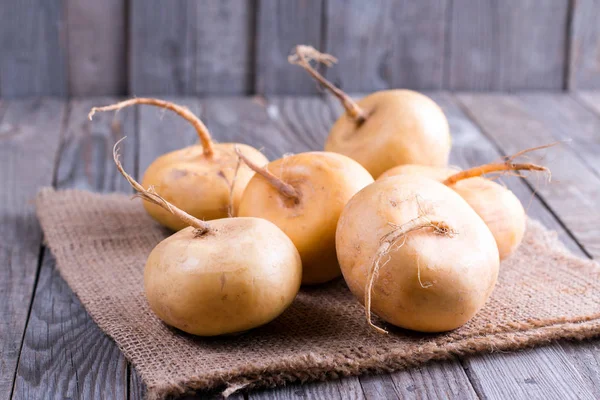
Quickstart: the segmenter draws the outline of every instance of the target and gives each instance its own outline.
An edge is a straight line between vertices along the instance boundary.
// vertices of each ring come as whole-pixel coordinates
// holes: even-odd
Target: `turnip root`
[[[376,178],[385,171],[397,165],[406,164],[418,164],[436,166],[445,166],[448,161],[451,144],[448,122],[441,108],[427,96],[411,90],[386,90],[373,93],[358,101],[354,101],[351,97],[328,81],[309,64],[313,60],[323,63],[328,66],[337,61],[333,56],[321,53],[309,46],[300,45],[295,47],[295,53],[288,58],[290,63],[299,65],[340,100],[346,112],[337,120],[331,129],[324,150],[341,153],[359,162]]]
[[[235,149],[236,145],[244,155],[255,162],[260,163],[268,162],[267,158],[255,148],[246,145],[233,143],[214,143],[208,130],[201,120],[186,108],[169,102],[150,98],[135,98],[105,107],[94,107],[89,114],[90,121],[95,112],[115,110],[138,104],[145,104],[164,108],[175,112],[193,125],[200,139],[200,144],[191,146],[165,154],[157,158],[147,169],[142,180],[143,187],[157,187],[164,199],[197,218],[208,220],[227,217],[231,210],[235,214],[245,186],[255,172],[246,167],[237,169],[238,158]],[[144,203],[145,208],[149,214],[161,224],[173,230],[183,229],[187,225],[171,213],[152,203]],[[233,210],[228,209],[231,202]]]
[[[292,302],[299,290],[302,272],[300,256],[290,239],[276,226],[270,222],[259,218],[234,218],[216,219],[209,223],[198,219],[165,200],[151,188],[145,189],[124,171],[118,156],[117,143],[113,151],[114,160],[119,170],[142,199],[164,209],[178,219],[187,227],[160,242],[149,255],[144,272],[144,284],[146,296],[151,309],[164,323],[189,333],[202,336],[211,336],[235,333],[251,329],[269,322],[282,313]]]
[[[363,189],[350,200],[340,216],[336,237],[337,254],[344,278],[353,294],[364,303],[368,322],[379,331],[386,332],[371,323],[371,310],[391,324],[408,329],[425,332],[439,332],[455,329],[470,320],[485,303],[492,291],[497,279],[499,260],[498,250],[490,230],[470,206],[455,192],[438,181],[415,175],[402,175],[379,180]]]
[[[354,194],[367,185],[373,182],[373,178],[360,164],[342,154],[323,152],[308,152],[285,157],[269,163],[264,169],[239,154],[249,166],[257,172],[247,185],[239,206],[239,216],[248,216],[264,218],[272,222],[279,227],[289,236],[301,255],[303,267],[302,284],[316,284],[325,282],[337,277],[341,274],[337,260],[335,248],[335,232],[339,216],[347,202]]]
[[[406,165],[393,168],[385,172],[379,179],[397,175],[414,174],[434,179],[444,183],[458,193],[475,211],[485,222],[495,238],[501,260],[505,259],[514,253],[522,241],[526,227],[526,213],[521,203],[514,193],[502,185],[480,176],[491,173],[501,173],[521,171],[540,171],[550,173],[547,168],[532,163],[513,163],[514,158],[527,152],[548,147],[542,146],[537,148],[528,149],[508,158],[503,162],[486,164],[463,171],[457,172],[447,168],[441,168],[413,165]]]

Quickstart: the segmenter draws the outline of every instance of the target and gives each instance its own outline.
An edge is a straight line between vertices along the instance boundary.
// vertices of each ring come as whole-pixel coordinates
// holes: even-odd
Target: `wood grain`
[[[600,180],[572,150],[563,145],[548,149],[544,152],[545,163],[551,168],[553,177],[550,183],[543,179],[532,179],[528,181],[542,199],[554,212],[571,233],[590,255],[596,257],[600,256],[600,216],[598,205],[600,201]],[[507,95],[492,95],[488,94],[474,95],[459,95],[460,100],[468,110],[470,115],[493,142],[495,146],[505,154],[513,154],[523,149],[552,142],[556,140],[548,123],[535,118],[526,111],[522,102],[518,98]]]
[[[321,49],[321,44],[323,9],[323,0],[301,0],[290,2],[284,2],[276,0],[258,0],[256,74],[256,94],[292,94],[297,95],[318,93],[318,89],[316,85],[308,75],[300,67],[289,65],[287,58],[293,47],[299,44],[310,45]]]
[[[58,273],[53,256],[46,250],[26,332],[15,384],[14,399],[43,398],[48,392],[60,398],[120,398],[127,399],[127,362],[114,342],[102,332],[87,313],[78,299]],[[135,161],[135,137],[133,111],[125,109],[118,113],[97,114],[92,123],[86,118],[91,106],[116,102],[114,98],[99,98],[91,100],[73,101],[70,105],[70,110],[62,142],[56,177],[56,187],[60,189],[74,188],[99,192],[133,192],[117,171],[112,158],[112,145],[125,134],[130,137],[121,146],[122,159],[127,170],[132,172]]]
[[[398,87],[429,89],[440,89],[443,84],[445,53],[445,36],[447,21],[448,0],[407,1],[403,0],[381,0],[365,2],[358,0],[329,0],[326,9],[326,28],[325,37],[326,51],[339,58],[339,66],[330,69],[325,73],[328,78],[347,91],[371,91]]]
[[[126,57],[127,43],[127,31],[126,2],[122,0],[106,0],[102,1],[88,0],[65,0],[68,53],[68,84],[70,96],[105,95],[115,95],[124,94],[126,89],[127,67]]]
[[[528,93],[518,95],[524,109],[533,117],[543,122],[555,139],[562,141],[561,145],[570,148],[596,175],[600,176],[600,133],[600,119],[598,114],[583,106],[571,96],[557,93]]]
[[[198,136],[191,124],[173,112],[152,106],[142,105],[136,108],[138,123],[139,151],[137,170],[139,179],[142,179],[144,172],[153,161],[159,156],[168,152],[180,149],[198,142]],[[189,108],[195,114],[203,120],[203,113],[198,100],[191,98],[170,98],[164,99]]]
[[[0,0],[0,14],[1,18],[0,29],[0,96],[10,98],[45,95],[66,96],[68,91],[66,73],[66,50],[64,25],[60,23],[64,10],[63,0],[24,0],[20,1]]]
[[[41,230],[36,218],[34,200],[39,187],[51,185],[65,109],[61,102],[54,100],[26,100],[0,104],[0,201],[0,339],[0,399],[10,399],[15,374],[21,351],[22,341],[36,280],[40,258]]]
[[[254,12],[251,0],[221,0],[216,2],[212,1],[196,2],[195,19],[197,26],[197,32],[195,37],[194,94],[250,94],[253,88],[254,49],[253,45],[254,37]]]
[[[131,42],[130,71],[130,92],[134,95],[158,95],[211,94],[215,93],[228,94],[248,94],[252,87],[252,53],[253,15],[249,0],[231,0],[215,2],[200,2],[192,0],[183,0],[168,3],[158,0],[132,0],[131,7],[130,38]]]
[[[129,67],[129,93],[136,96],[149,95],[181,95],[193,92],[195,87],[194,78],[195,51],[194,47],[196,31],[196,2],[192,0],[181,0],[169,3],[159,0],[131,0],[130,5],[129,38],[130,44]]]
[[[507,0],[503,1],[483,0],[474,2],[469,0],[454,0],[452,4],[450,36],[450,55],[447,87],[451,89],[470,90],[560,89],[564,87],[564,80],[566,64],[566,34],[568,22],[568,0]]]
[[[600,0],[577,0],[572,2],[572,19],[571,24],[569,68],[568,85],[568,89],[574,90],[579,89],[600,89]]]
[[[577,100],[583,105],[588,108],[600,115],[600,91],[585,91],[581,92],[577,92],[572,96]]]

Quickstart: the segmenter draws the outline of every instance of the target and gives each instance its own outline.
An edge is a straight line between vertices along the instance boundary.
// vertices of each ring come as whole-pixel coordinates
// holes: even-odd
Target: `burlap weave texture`
[[[123,195],[103,195],[74,190],[62,191],[43,189],[37,197],[37,209],[47,242],[57,260],[58,269],[100,328],[112,337],[146,382],[150,399],[202,389],[247,386],[271,386],[293,381],[320,380],[369,372],[391,371],[419,365],[427,361],[481,352],[514,349],[541,344],[559,338],[583,339],[600,334],[600,268],[596,263],[572,256],[552,233],[535,221],[530,221],[524,242],[517,254],[502,264],[498,285],[484,309],[469,323],[457,330],[445,334],[425,335],[392,328],[389,335],[377,334],[366,326],[363,307],[352,297],[341,279],[327,285],[302,290],[293,304],[284,314],[270,324],[238,336],[215,338],[197,338],[167,327],[150,310],[143,294],[143,270],[146,258],[154,246],[169,234],[146,215],[139,201]]]

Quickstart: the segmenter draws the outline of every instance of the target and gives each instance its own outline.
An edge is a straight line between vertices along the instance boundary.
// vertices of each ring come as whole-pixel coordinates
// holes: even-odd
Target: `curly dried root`
[[[297,45],[294,49],[294,54],[288,55],[288,62],[300,66],[304,69],[319,83],[327,89],[340,100],[347,113],[360,125],[367,119],[367,114],[351,97],[330,82],[311,65],[311,61],[319,62],[329,67],[338,61],[334,56],[320,52],[311,46],[303,45]]]
[[[401,225],[393,225],[394,229],[381,238],[381,244],[375,255],[367,277],[367,284],[365,288],[365,294],[364,301],[366,317],[368,325],[376,331],[384,334],[388,333],[386,330],[375,325],[372,321],[371,309],[372,303],[372,293],[374,281],[380,269],[388,263],[391,258],[389,258],[383,263],[380,261],[391,252],[403,246],[408,234],[412,232],[427,228],[431,228],[435,234],[446,236],[452,238],[458,233],[446,223],[441,221],[430,220],[426,215],[421,215]],[[398,247],[393,247],[402,239],[404,239]]]

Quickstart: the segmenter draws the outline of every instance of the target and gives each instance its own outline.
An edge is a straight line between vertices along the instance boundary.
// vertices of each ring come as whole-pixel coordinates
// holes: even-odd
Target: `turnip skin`
[[[326,282],[341,275],[335,249],[335,233],[339,216],[349,199],[362,188],[373,182],[371,175],[357,162],[345,156],[336,153],[320,152],[310,152],[291,155],[269,163],[266,169],[292,187],[298,194],[297,199],[284,195],[266,179],[259,174],[254,175],[247,186],[239,206],[239,216],[250,216],[264,218],[274,223],[289,236],[301,255],[303,270],[302,284],[317,284]]]
[[[392,167],[403,164],[417,164],[443,167],[447,165],[451,146],[451,140],[448,122],[442,110],[433,100],[422,94],[409,90],[387,90],[373,93],[358,101],[358,105],[368,116],[362,124],[357,125],[356,120],[345,113],[337,120],[331,129],[325,144],[325,150],[343,154],[359,162],[376,178]]]
[[[336,237],[337,254],[344,278],[353,294],[363,303],[369,273],[375,262],[374,258],[382,245],[381,239],[395,228],[389,225],[401,226],[424,214],[430,221],[442,221],[456,232],[452,237],[437,234],[428,228],[409,233],[393,246],[388,256],[384,256],[373,284],[371,309],[389,323],[404,328],[424,332],[440,332],[455,329],[470,320],[485,303],[492,291],[497,279],[499,263],[498,250],[491,232],[482,220],[458,194],[439,182],[419,176],[404,175],[379,180],[360,191],[348,203],[339,220]]]
[[[142,182],[143,187],[155,187],[166,200],[196,217],[205,220],[210,220],[228,217],[228,205],[232,199],[234,215],[236,214],[244,189],[254,172],[244,165],[236,169],[238,157],[235,151],[236,146],[247,157],[253,161],[262,165],[268,162],[267,158],[258,150],[250,146],[233,143],[213,143],[214,153],[209,158],[204,154],[202,146],[198,145],[191,146],[165,154],[159,157],[149,166],[144,175]],[[176,231],[187,226],[175,216],[161,207],[150,203],[144,203],[144,207],[151,216],[164,226]],[[229,197],[234,176],[233,199]]]
[[[386,171],[377,178],[377,180],[381,180],[393,176],[406,174],[410,174],[424,176],[441,182],[461,170],[457,168],[451,167],[438,167],[416,164],[405,164],[403,165],[399,165]]]
[[[396,165],[407,164],[417,164],[437,166],[447,165],[451,144],[451,140],[448,122],[442,110],[433,100],[422,94],[411,90],[386,90],[373,93],[360,100],[356,101],[329,81],[310,64],[312,60],[330,66],[338,60],[330,54],[321,53],[310,46],[298,45],[287,59],[292,64],[299,65],[338,99],[346,111],[335,123],[331,129],[324,148],[327,151],[338,152],[356,160],[368,170],[374,178]]]
[[[449,186],[459,194],[484,221],[494,236],[499,252],[500,260],[504,260],[514,253],[522,241],[526,228],[526,213],[522,204],[512,191],[497,183],[484,178],[476,177],[461,181]]]
[[[267,323],[279,316],[292,302],[299,290],[302,273],[300,256],[290,239],[272,223],[258,218],[228,218],[210,221],[212,232],[198,237],[190,226],[172,235],[158,244],[148,258],[144,273],[145,292],[151,309],[167,324],[194,335],[211,336],[241,332]]]

